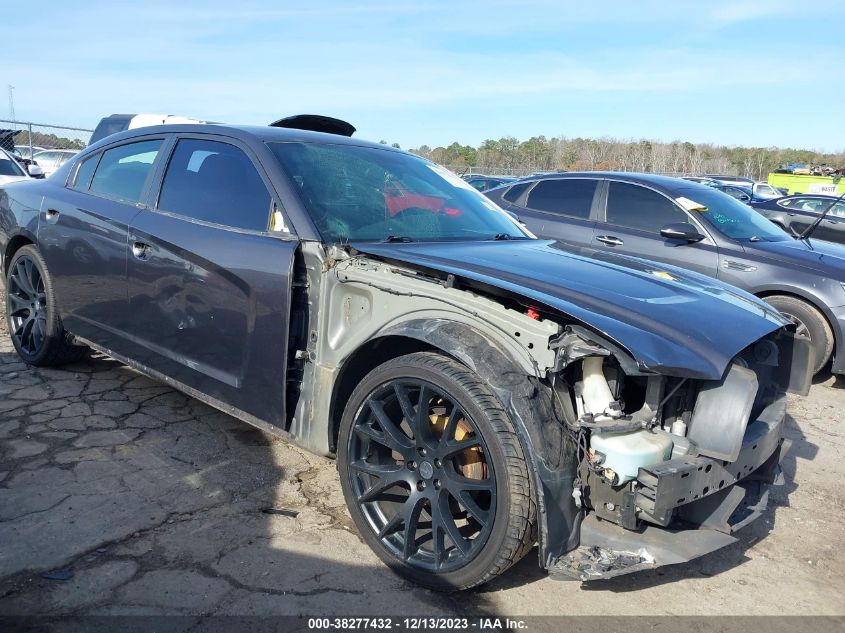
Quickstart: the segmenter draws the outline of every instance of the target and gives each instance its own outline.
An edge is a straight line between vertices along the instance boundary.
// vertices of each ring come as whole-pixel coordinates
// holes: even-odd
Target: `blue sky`
[[[845,3],[819,0],[806,4],[790,0],[570,2],[566,1],[486,2],[286,2],[94,1],[73,3],[42,0],[34,5],[8,1],[0,11],[19,53],[0,65],[0,87],[13,84],[17,119],[93,127],[102,115],[117,112],[169,113],[230,122],[265,123],[291,113],[324,113],[350,120],[364,138],[397,142],[404,148],[460,142],[477,146],[484,138],[546,136],[639,138],[763,146],[788,146],[835,151],[845,150],[843,61],[845,57]],[[0,118],[8,118],[8,106],[0,108]]]

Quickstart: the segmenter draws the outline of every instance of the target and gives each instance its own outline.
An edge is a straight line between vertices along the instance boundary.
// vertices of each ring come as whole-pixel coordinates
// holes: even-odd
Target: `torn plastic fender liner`
[[[570,437],[556,420],[552,410],[551,392],[536,377],[528,375],[510,356],[491,340],[466,325],[448,320],[410,320],[380,332],[378,336],[404,336],[428,343],[459,360],[472,369],[492,387],[513,420],[530,469],[536,498],[540,565],[545,567],[578,544],[581,515],[571,495],[577,470],[576,448]]]

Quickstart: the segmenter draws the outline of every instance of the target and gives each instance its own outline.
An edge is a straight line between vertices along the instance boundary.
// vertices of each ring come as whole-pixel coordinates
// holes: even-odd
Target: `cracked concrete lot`
[[[845,493],[845,444],[842,415],[845,406],[845,385],[830,378],[814,386],[809,399],[792,398],[788,434],[794,445],[786,463],[788,485],[777,490],[768,515],[743,532],[741,543],[684,566],[656,570],[588,585],[552,581],[539,570],[535,553],[483,589],[452,596],[438,595],[402,581],[382,565],[358,537],[345,510],[334,463],[302,451],[151,380],[114,361],[97,356],[60,370],[35,369],[22,364],[14,353],[3,316],[0,328],[0,615],[69,614],[425,615],[674,614],[845,614]],[[295,517],[260,512],[270,506],[299,512]]]

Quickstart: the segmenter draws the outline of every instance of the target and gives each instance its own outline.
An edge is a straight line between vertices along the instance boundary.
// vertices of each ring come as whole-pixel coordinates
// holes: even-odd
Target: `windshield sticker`
[[[676,202],[682,206],[685,210],[690,211],[699,211],[701,212],[708,211],[708,207],[705,205],[696,202],[685,197],[676,197]]]
[[[717,212],[710,216],[709,215],[709,219],[719,225],[723,226],[729,224],[739,224],[739,220],[735,218],[728,217],[727,215]]]

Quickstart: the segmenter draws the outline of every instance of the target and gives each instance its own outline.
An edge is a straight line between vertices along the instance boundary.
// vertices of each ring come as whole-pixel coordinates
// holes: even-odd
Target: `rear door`
[[[599,180],[588,178],[556,178],[538,181],[522,198],[524,207],[517,211],[520,219],[531,231],[540,237],[557,240],[573,246],[589,246],[595,224],[593,217],[593,210],[596,203]]]
[[[292,268],[299,241],[279,218],[282,209],[253,151],[246,145],[228,138],[209,135],[181,135],[173,148],[168,164],[161,167],[159,195],[150,197],[150,208],[139,214],[130,225],[128,245],[128,290],[130,331],[137,350],[132,355],[146,366],[196,390],[265,421],[281,426],[284,422],[288,329]]]
[[[787,211],[785,221],[789,224],[788,228],[800,235],[818,220],[818,216],[826,209],[831,200],[826,198],[808,196],[806,197],[796,197],[780,203]],[[836,203],[830,211],[813,232],[812,238],[841,243],[845,243],[845,203],[840,201]]]
[[[131,220],[141,211],[164,140],[164,136],[139,138],[113,146],[87,157],[77,165],[65,186],[44,188],[51,191],[43,200],[39,225],[39,245],[50,272],[63,321],[69,331],[117,352],[126,353],[127,306],[126,279],[128,226]]]
[[[606,203],[593,235],[593,246],[609,251],[631,255],[679,266],[715,277],[718,271],[718,251],[715,243],[701,224],[695,220],[671,198],[653,189],[637,184],[610,180],[607,185]],[[705,238],[696,243],[662,237],[659,232],[665,225],[682,222],[693,224]]]
[[[831,209],[813,232],[812,237],[818,239],[845,244],[845,201],[840,201],[835,203]],[[827,200],[826,204],[830,203]]]

